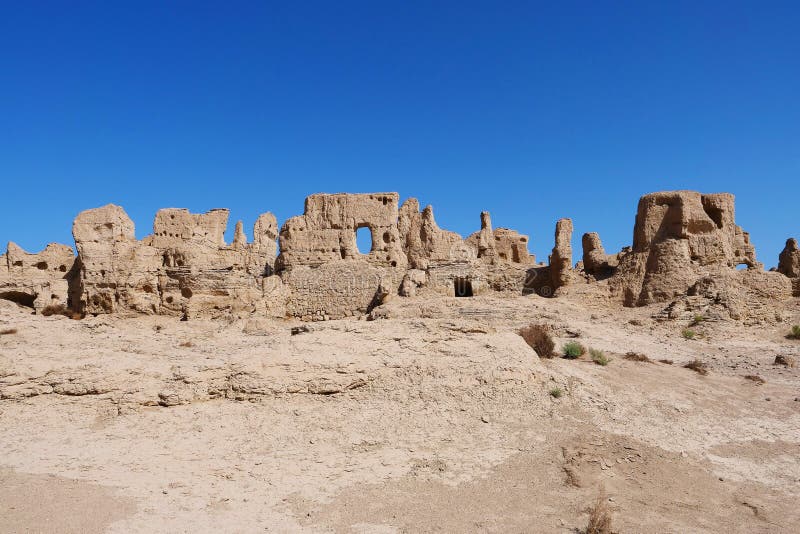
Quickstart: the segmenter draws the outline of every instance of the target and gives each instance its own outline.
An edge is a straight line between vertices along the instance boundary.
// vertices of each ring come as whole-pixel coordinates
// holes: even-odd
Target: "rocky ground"
[[[5,532],[511,532],[577,532],[586,526],[589,508],[600,494],[611,509],[615,532],[796,532],[800,514],[800,368],[774,364],[776,356],[800,361],[800,342],[784,337],[800,319],[796,300],[775,308],[775,321],[745,326],[734,321],[703,321],[693,327],[695,339],[684,339],[685,320],[653,320],[662,307],[627,309],[578,294],[558,298],[485,296],[456,299],[396,299],[373,311],[372,318],[310,323],[256,319],[223,322],[181,321],[167,317],[97,317],[80,320],[38,316],[0,300],[0,343],[0,531]],[[612,361],[604,367],[588,359],[540,359],[515,331],[531,323],[552,325],[558,348],[571,339],[604,352]],[[682,366],[697,358],[708,366],[705,376]],[[629,361],[623,355],[630,351],[647,355],[652,362]]]

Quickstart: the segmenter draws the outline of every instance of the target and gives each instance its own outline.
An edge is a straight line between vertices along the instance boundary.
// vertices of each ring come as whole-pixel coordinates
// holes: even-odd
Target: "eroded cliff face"
[[[776,272],[766,273],[758,263],[747,233],[735,224],[733,195],[679,191],[648,194],[640,199],[631,247],[616,254],[607,254],[596,232],[583,235],[583,260],[573,266],[571,219],[558,220],[549,265],[537,263],[528,250],[529,237],[507,228],[493,228],[489,212],[480,213],[480,229],[465,239],[437,225],[431,205],[422,209],[416,199],[407,199],[401,206],[398,193],[316,194],[306,198],[304,214],[288,219],[279,230],[276,218],[268,212],[257,218],[250,242],[240,221],[236,225],[232,243],[225,242],[229,211],[221,208],[197,215],[184,209],[162,209],[156,214],[152,234],[137,241],[133,222],[120,206],[109,205],[79,213],[72,226],[78,257],[68,246],[52,244],[39,254],[29,254],[12,243],[0,260],[0,296],[40,312],[49,305],[65,306],[83,314],[132,313],[176,315],[183,318],[265,316],[322,320],[365,314],[389,298],[420,295],[468,297],[491,291],[557,296],[563,291],[586,286],[632,307],[667,302],[669,314],[692,311],[700,302],[723,302],[734,318],[747,315],[751,300],[786,298],[800,289],[800,251],[795,240],[788,241]],[[358,251],[355,233],[366,228],[372,239],[371,250]]]

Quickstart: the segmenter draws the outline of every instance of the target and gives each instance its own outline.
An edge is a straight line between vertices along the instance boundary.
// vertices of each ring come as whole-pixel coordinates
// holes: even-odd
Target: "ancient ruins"
[[[766,272],[757,260],[748,234],[735,224],[733,195],[678,191],[647,194],[640,199],[633,234],[633,245],[615,254],[607,254],[596,232],[582,236],[583,260],[573,264],[571,219],[561,219],[556,223],[554,247],[547,263],[538,263],[528,251],[528,237],[506,228],[493,229],[489,212],[480,213],[480,229],[466,238],[437,226],[431,205],[422,209],[415,198],[401,203],[397,193],[345,194],[317,194],[307,197],[303,214],[286,220],[281,228],[270,212],[258,217],[249,242],[239,221],[231,244],[224,242],[229,210],[219,209],[195,215],[184,209],[161,209],[156,215],[151,236],[136,240],[133,222],[120,206],[110,205],[81,212],[72,224],[76,250],[54,243],[34,255],[11,243],[0,259],[0,297],[42,312],[57,306],[82,315],[119,313],[172,315],[183,318],[260,315],[271,317],[293,317],[313,321],[364,315],[387,299],[431,295],[470,297],[489,291],[557,297],[572,288],[590,288],[604,298],[632,307],[666,303],[662,313],[671,317],[712,308],[737,320],[767,311],[752,305],[760,299],[784,299],[800,295],[800,251],[796,239],[789,239],[774,272]],[[356,231],[366,227],[372,236],[372,249],[362,255],[356,245]]]

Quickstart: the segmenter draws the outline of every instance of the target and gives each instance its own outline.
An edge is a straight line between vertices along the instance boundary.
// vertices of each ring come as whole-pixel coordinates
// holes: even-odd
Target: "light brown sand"
[[[292,336],[289,321],[181,322],[167,317],[71,319],[33,316],[11,305],[0,305],[0,328],[15,327],[19,333],[0,337],[0,462],[3,479],[0,532],[200,532],[572,532],[586,525],[587,509],[603,486],[608,494],[617,532],[794,532],[800,516],[800,383],[799,370],[771,365],[776,354],[800,356],[800,343],[782,338],[792,322],[800,322],[797,309],[782,310],[787,320],[777,325],[743,327],[735,323],[704,323],[702,339],[686,341],[679,334],[684,325],[651,321],[652,309],[622,309],[574,298],[494,297],[433,301],[402,299],[384,306],[388,319],[334,321],[307,325],[309,330]],[[573,337],[613,358],[605,368],[583,360],[540,360],[514,331],[534,321],[555,324],[559,345]],[[629,362],[621,356],[631,349],[675,364]],[[681,366],[696,357],[708,363],[710,374],[703,377]],[[763,386],[742,378],[755,373],[767,380]],[[556,386],[566,393],[558,400],[548,393]]]

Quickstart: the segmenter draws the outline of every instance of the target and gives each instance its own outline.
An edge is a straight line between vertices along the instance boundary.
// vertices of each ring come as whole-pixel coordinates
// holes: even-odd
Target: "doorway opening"
[[[470,280],[466,278],[459,277],[454,279],[454,293],[456,297],[473,297],[473,290],[472,285]]]

